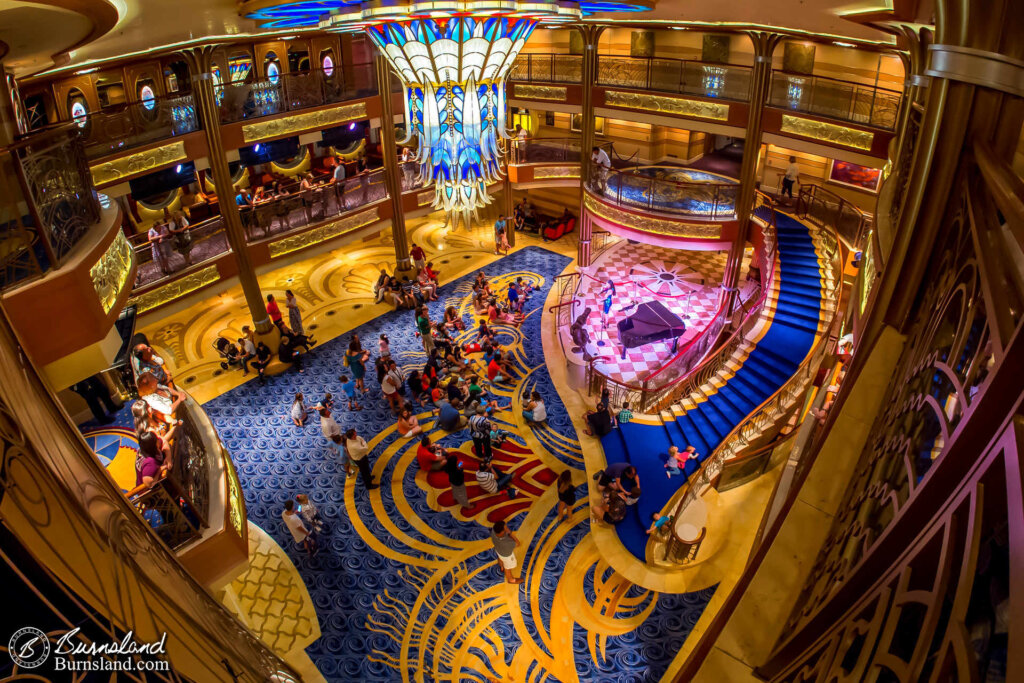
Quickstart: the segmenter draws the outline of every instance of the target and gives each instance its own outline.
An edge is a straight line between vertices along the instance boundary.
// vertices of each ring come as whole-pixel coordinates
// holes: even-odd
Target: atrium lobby
[[[179,0],[22,0],[0,4],[0,576],[7,604],[0,622],[0,681],[658,683],[1024,680],[1024,660],[1008,643],[1024,618],[1024,49],[1024,13],[1016,0],[827,0],[700,3],[693,0]]]

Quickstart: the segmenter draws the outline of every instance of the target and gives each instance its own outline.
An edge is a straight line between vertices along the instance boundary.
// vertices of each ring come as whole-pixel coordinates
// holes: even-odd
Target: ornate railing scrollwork
[[[57,263],[47,264],[52,268],[58,266],[88,231],[91,226],[99,221],[100,207],[92,181],[81,137],[74,127],[62,127],[32,136],[17,144],[15,152],[20,168],[20,174],[31,214],[36,220],[36,226],[51,249]]]

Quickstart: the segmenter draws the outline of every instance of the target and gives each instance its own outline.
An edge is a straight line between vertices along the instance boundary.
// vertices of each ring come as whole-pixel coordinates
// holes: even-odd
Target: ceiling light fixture
[[[405,90],[405,121],[411,122],[404,145],[417,136],[419,176],[425,186],[434,185],[432,208],[444,210],[456,223],[460,218],[468,228],[478,209],[492,203],[486,186],[501,180],[505,172],[504,149],[510,137],[506,122],[505,80],[528,38],[538,25],[578,20],[592,13],[647,11],[653,3],[648,0],[398,0],[384,3],[374,0],[286,0],[246,15],[265,22],[263,28],[316,26],[337,31],[365,31],[399,77]]]

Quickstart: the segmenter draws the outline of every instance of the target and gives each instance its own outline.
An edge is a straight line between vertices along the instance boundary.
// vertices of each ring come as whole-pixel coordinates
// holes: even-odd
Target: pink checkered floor
[[[673,340],[658,342],[628,349],[623,359],[616,322],[635,312],[634,304],[657,300],[685,321],[687,330],[677,343],[679,349],[701,332],[718,311],[720,284],[726,259],[724,252],[674,250],[652,245],[627,243],[612,250],[589,270],[593,278],[583,277],[572,312],[574,319],[589,307],[587,330],[592,341],[586,349],[591,355],[602,358],[594,365],[600,372],[617,381],[637,385],[659,369],[673,357]],[[609,278],[616,284],[616,292],[606,323],[602,316],[605,283]]]

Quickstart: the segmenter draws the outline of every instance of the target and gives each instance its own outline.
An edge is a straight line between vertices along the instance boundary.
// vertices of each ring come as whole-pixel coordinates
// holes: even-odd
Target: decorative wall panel
[[[106,162],[90,166],[90,171],[95,185],[109,184],[131,176],[187,159],[184,141],[178,141],[169,144],[135,153]]]
[[[729,115],[729,105],[725,104],[680,98],[610,90],[605,93],[605,104],[609,106],[643,110],[681,116],[721,121],[727,120]]]
[[[185,276],[151,291],[132,297],[128,303],[136,305],[138,314],[144,313],[199,289],[220,279],[219,272],[214,264]]]
[[[584,200],[584,205],[587,210],[598,216],[628,228],[646,232],[683,238],[702,239],[720,239],[722,232],[722,225],[717,223],[697,224],[659,218],[648,215],[636,214],[620,210],[596,200],[588,194]]]
[[[270,138],[295,134],[312,129],[319,129],[336,125],[353,120],[367,117],[365,101],[350,104],[306,113],[287,116],[272,120],[243,125],[242,129],[244,141],[250,143]]]
[[[518,84],[514,86],[514,93],[515,97],[534,100],[567,101],[567,87],[549,86],[527,85]]]
[[[122,232],[118,230],[113,241],[97,262],[90,268],[90,276],[104,312],[109,313],[128,279],[132,269],[134,256],[133,249]]]
[[[343,217],[319,227],[300,234],[283,238],[269,244],[270,256],[274,258],[348,233],[379,220],[378,209],[374,208],[356,214]]]
[[[869,132],[806,118],[784,114],[782,117],[781,132],[825,142],[863,150],[871,150],[874,134]]]
[[[539,166],[534,169],[534,179],[562,179],[573,178],[577,179],[581,177],[580,168],[577,164],[570,166]]]

